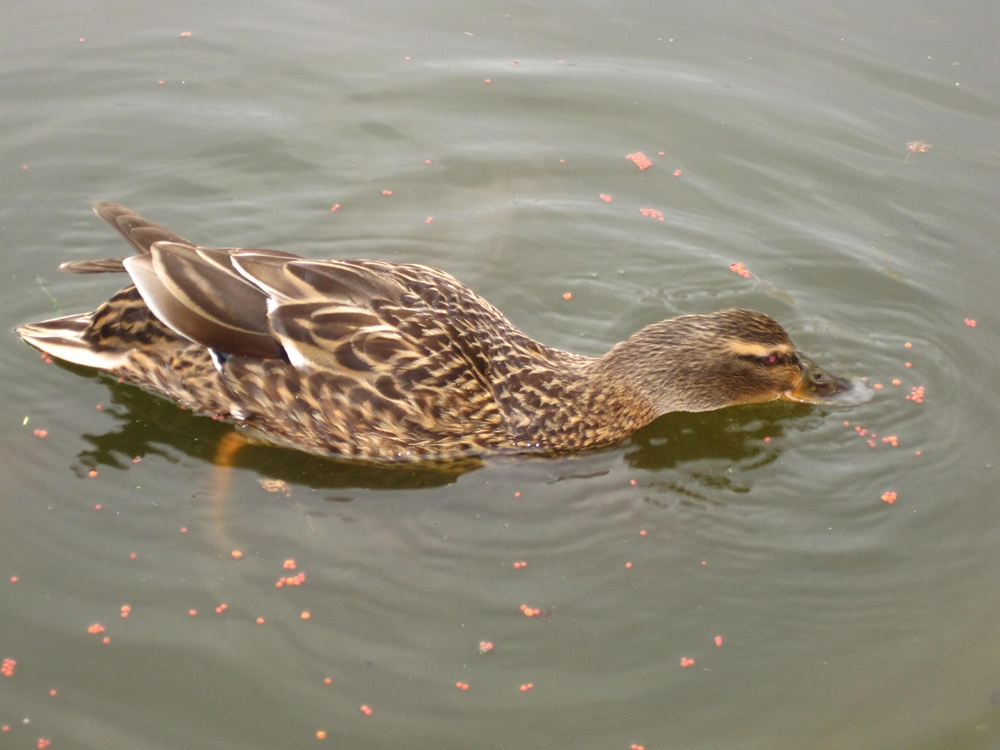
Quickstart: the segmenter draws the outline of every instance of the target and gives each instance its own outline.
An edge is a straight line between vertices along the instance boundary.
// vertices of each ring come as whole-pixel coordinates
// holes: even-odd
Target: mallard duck
[[[784,329],[768,315],[747,309],[728,309],[704,315],[687,315],[653,323],[596,359],[548,347],[520,332],[495,307],[448,274],[426,266],[371,260],[309,260],[277,250],[202,248],[114,203],[100,202],[93,209],[130,243],[137,254],[128,258],[63,263],[61,269],[80,273],[127,272],[133,282],[92,312],[25,325],[16,330],[25,341],[53,357],[106,372],[202,413],[228,417],[269,439],[318,454],[386,460],[457,457],[498,452],[562,453],[616,444],[657,417],[670,412],[697,412],[778,399],[819,403],[850,390],[851,384],[820,369],[798,352]]]

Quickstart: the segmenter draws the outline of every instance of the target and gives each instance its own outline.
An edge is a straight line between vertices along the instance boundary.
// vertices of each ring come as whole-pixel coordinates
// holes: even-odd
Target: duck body
[[[127,272],[134,281],[92,312],[20,326],[22,339],[54,357],[105,371],[199,412],[231,418],[276,442],[320,454],[387,460],[458,457],[496,452],[562,453],[618,443],[664,412],[706,410],[782,397],[815,402],[849,387],[802,358],[781,326],[763,313],[740,309],[680,317],[652,324],[598,359],[547,347],[520,332],[495,307],[448,274],[425,266],[369,260],[310,260],[273,250],[201,248],[115,203],[97,203],[94,210],[124,236],[138,253],[127,259],[66,263],[61,268],[77,272]]]

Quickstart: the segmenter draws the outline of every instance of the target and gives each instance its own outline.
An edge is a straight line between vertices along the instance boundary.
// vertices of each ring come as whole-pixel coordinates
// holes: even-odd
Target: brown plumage
[[[675,411],[701,411],[780,398],[817,402],[848,389],[849,383],[824,373],[799,354],[781,325],[760,312],[736,309],[680,317],[649,325],[598,359],[546,347],[517,330],[497,309],[448,274],[425,266],[366,260],[309,260],[272,250],[201,248],[113,203],[97,203],[94,210],[120,232],[139,254],[125,259],[65,263],[61,268],[79,273],[127,271],[134,281],[93,312],[18,327],[22,339],[55,357],[103,370],[203,413],[232,417],[273,439],[314,453],[388,460],[466,456],[500,451],[557,453],[615,444],[663,413]]]

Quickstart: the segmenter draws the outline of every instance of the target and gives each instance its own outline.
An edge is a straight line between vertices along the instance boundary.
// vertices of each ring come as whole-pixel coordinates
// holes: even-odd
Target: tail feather
[[[129,353],[125,350],[115,350],[107,348],[94,348],[87,335],[90,330],[94,313],[83,313],[20,326],[15,330],[25,342],[53,357],[82,366],[103,370],[111,370],[122,364]]]

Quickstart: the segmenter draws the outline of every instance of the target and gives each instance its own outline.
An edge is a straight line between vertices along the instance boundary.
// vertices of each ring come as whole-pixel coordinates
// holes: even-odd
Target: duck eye
[[[767,357],[766,359],[767,363],[772,364],[774,364],[777,360],[778,359],[777,355],[772,353],[772,354]]]

